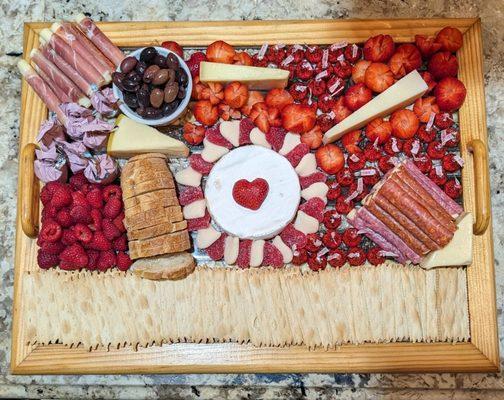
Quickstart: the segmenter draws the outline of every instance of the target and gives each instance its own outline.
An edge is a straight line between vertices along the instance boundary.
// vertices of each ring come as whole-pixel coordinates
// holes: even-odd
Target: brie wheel
[[[230,235],[245,239],[269,239],[280,233],[287,224],[292,221],[296,214],[300,200],[300,188],[299,179],[294,169],[286,158],[271,150],[255,145],[236,148],[222,157],[212,169],[208,177],[205,188],[205,195],[209,212],[215,222],[219,227]],[[251,181],[257,178],[262,178],[267,181],[269,188],[267,196],[258,210],[252,210],[241,206],[235,202],[232,193],[234,185],[240,179]]]

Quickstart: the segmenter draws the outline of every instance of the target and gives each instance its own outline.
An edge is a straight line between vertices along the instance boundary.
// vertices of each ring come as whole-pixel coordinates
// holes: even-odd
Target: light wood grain
[[[489,176],[488,175],[488,155],[487,146],[479,139],[473,139],[468,143],[467,147],[473,154],[474,173],[475,179],[474,183],[475,197],[475,221],[473,225],[473,233],[476,235],[481,235],[485,233],[490,221],[491,213]]]
[[[491,220],[484,234],[473,238],[473,263],[467,272],[471,337],[471,343],[446,344],[442,343],[427,344],[401,343],[351,346],[346,345],[330,351],[319,350],[311,351],[304,347],[274,348],[262,348],[233,344],[174,344],[135,350],[130,347],[110,350],[100,349],[90,352],[81,348],[71,349],[60,345],[40,346],[28,346],[20,326],[21,286],[19,277],[23,272],[36,269],[36,242],[23,234],[19,212],[17,221],[11,368],[13,373],[22,374],[45,373],[100,373],[213,372],[394,372],[495,371],[499,369],[492,234]],[[359,42],[376,33],[390,33],[398,42],[411,41],[415,34],[432,35],[446,25],[458,27],[464,34],[465,44],[459,52],[460,77],[467,87],[468,95],[460,114],[462,155],[466,163],[463,173],[464,208],[475,212],[475,202],[473,161],[466,145],[473,139],[479,139],[487,145],[482,60],[481,27],[478,19],[434,19],[430,20],[263,21],[103,23],[98,24],[117,45],[133,47],[159,43],[165,40],[175,40],[186,46],[204,46],[215,40],[222,39],[239,46],[258,46],[264,43],[315,43],[326,44],[344,40]],[[20,148],[33,141],[39,125],[47,114],[46,107],[23,80],[20,140]],[[25,24],[24,55],[38,45],[37,32],[51,24],[45,23]],[[20,161],[19,172],[23,173],[25,166]]]
[[[39,204],[38,200],[40,188],[39,182],[34,173],[34,166],[36,145],[33,143],[27,143],[21,151],[20,163],[24,165],[24,170],[19,179],[21,201],[20,208],[22,230],[29,238],[37,238],[38,228]]]

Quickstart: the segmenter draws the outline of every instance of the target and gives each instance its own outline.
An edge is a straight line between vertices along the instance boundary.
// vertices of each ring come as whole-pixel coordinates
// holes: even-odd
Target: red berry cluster
[[[64,270],[74,270],[83,269],[104,271],[115,266],[121,270],[127,270],[132,262],[128,254],[128,242],[123,222],[124,214],[121,189],[119,185],[111,184],[105,186],[89,182],[81,172],[72,176],[67,184],[56,182],[50,182],[43,187],[40,196],[43,204],[42,217],[42,224],[37,242],[39,248],[37,258],[39,267],[45,269],[58,266]]]

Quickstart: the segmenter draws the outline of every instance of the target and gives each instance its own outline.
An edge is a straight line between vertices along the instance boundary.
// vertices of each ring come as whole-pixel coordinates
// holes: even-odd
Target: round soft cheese
[[[287,159],[272,150],[256,145],[249,145],[232,150],[221,158],[213,167],[208,177],[205,188],[205,195],[209,212],[216,224],[230,235],[245,239],[266,239],[276,236],[295,217],[300,201],[300,188],[299,177]],[[257,178],[262,178],[267,181],[269,188],[268,194],[258,210],[252,210],[239,205],[234,199],[232,193],[235,183],[239,180],[244,179],[251,181]]]

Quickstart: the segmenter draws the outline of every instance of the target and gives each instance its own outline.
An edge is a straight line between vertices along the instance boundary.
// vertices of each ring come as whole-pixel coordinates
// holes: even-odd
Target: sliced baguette
[[[179,222],[171,223],[165,223],[154,225],[150,227],[145,228],[136,230],[129,230],[127,234],[129,241],[147,239],[156,237],[164,234],[171,233],[187,229],[187,221],[184,220]]]
[[[179,280],[185,278],[195,270],[195,262],[192,256],[187,252],[173,254],[146,258],[135,261],[130,268],[131,271],[140,277],[152,280]]]
[[[142,240],[130,241],[129,243],[130,257],[134,259],[149,257],[164,254],[181,252],[190,248],[190,242],[189,235],[187,230],[177,232],[163,235],[154,238]]]
[[[180,206],[173,206],[169,207],[157,207],[132,215],[125,213],[124,223],[128,230],[136,230],[145,228],[163,223],[169,223],[178,222],[183,220],[183,214]]]
[[[129,158],[128,162],[134,162],[138,160],[151,159],[161,159],[166,160],[167,157],[166,154],[158,153],[147,153],[145,154],[140,154],[133,157]]]
[[[146,181],[132,186],[124,184],[125,185],[121,184],[123,195],[123,199],[127,199],[141,194],[157,190],[164,189],[174,189],[174,181],[172,177],[165,177]]]
[[[158,206],[167,207],[173,205],[179,205],[175,189],[160,189],[162,190],[153,191],[138,195],[124,200],[125,211],[132,210],[131,213],[134,214],[138,213],[140,211],[145,211],[152,208],[152,204],[156,204]]]
[[[134,206],[129,208],[125,208],[125,213],[128,215],[133,215],[150,210],[154,208],[178,206],[179,204],[178,200],[176,196],[172,197],[163,197],[158,200],[141,202]]]

